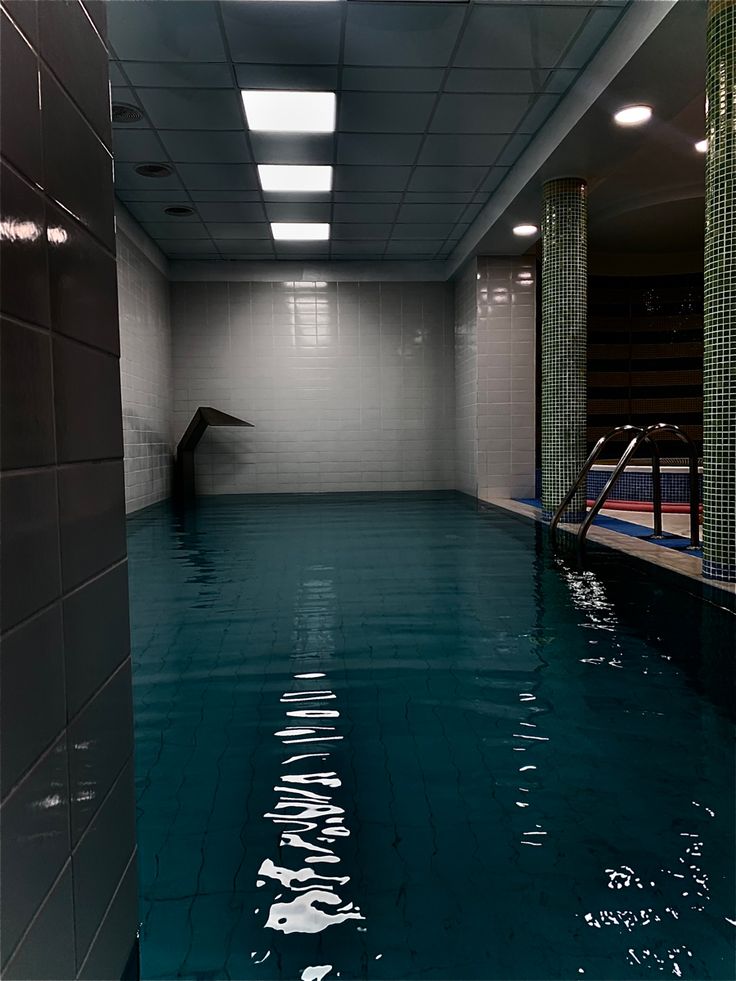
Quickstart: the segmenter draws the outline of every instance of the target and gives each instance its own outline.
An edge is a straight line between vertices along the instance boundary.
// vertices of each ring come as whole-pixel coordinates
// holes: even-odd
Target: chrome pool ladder
[[[618,478],[623,472],[637,449],[646,442],[650,445],[652,457],[652,472],[653,538],[663,538],[660,453],[656,441],[659,436],[667,433],[674,435],[687,445],[689,457],[690,536],[690,548],[699,548],[699,482],[697,449],[692,441],[682,429],[676,425],[667,423],[657,423],[643,427],[628,424],[617,426],[598,440],[569,491],[550,522],[550,534],[554,540],[557,527],[564,513],[579,490],[587,481],[588,473],[608,443],[622,434],[629,434],[631,438],[608,480],[578,528],[577,535],[578,546],[582,544],[593,521],[605,503]]]

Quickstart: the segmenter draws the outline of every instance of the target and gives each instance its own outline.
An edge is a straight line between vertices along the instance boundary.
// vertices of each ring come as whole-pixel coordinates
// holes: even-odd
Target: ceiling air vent
[[[164,208],[165,214],[176,217],[184,217],[192,215],[194,212],[192,208],[183,206],[173,206]]]
[[[162,178],[170,176],[174,170],[168,165],[156,163],[150,164],[142,164],[135,167],[136,172],[142,176],[152,178]]]
[[[142,113],[136,106],[124,103],[112,103],[112,121],[115,123],[128,124],[138,122],[143,118]]]

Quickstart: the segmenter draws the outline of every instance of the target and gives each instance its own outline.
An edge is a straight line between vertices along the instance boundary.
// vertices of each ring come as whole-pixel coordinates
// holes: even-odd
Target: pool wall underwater
[[[214,496],[185,511],[160,503],[129,520],[143,978],[367,978],[506,979],[691,977],[724,979],[733,977],[734,891],[733,616],[607,550],[591,548],[585,568],[550,550],[545,530],[490,509],[480,512],[460,493]]]

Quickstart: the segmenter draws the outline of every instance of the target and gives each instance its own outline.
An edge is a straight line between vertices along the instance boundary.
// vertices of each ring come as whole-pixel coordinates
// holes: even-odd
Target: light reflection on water
[[[393,499],[211,500],[182,516],[160,507],[131,522],[130,546],[144,978],[331,979],[639,979],[653,976],[733,979],[733,756],[723,698],[727,680],[712,653],[730,643],[730,627],[685,595],[659,594],[650,579],[610,561],[581,571],[550,555],[532,528],[491,513],[480,516],[452,495]]]

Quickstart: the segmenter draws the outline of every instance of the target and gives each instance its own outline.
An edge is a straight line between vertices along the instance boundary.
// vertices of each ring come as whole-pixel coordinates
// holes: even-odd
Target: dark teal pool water
[[[168,504],[149,509],[129,521],[143,978],[258,979],[544,979],[733,978],[735,928],[733,694],[734,618],[608,553],[592,551],[584,571],[551,555],[543,530],[491,511],[477,513],[459,494],[202,499],[195,510],[177,514]]]

